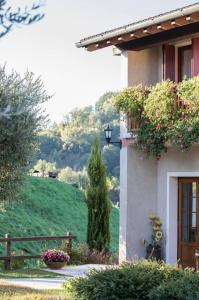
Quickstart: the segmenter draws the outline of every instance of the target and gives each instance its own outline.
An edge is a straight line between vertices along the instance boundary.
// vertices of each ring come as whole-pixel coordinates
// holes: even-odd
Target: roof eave
[[[76,47],[78,48],[87,47],[93,44],[96,44],[112,38],[118,37],[124,34],[130,33],[153,25],[156,25],[185,16],[187,16],[199,11],[199,3],[196,3],[196,4],[179,9],[172,12],[160,15],[156,17],[154,17],[148,20],[143,20],[143,21],[121,27],[114,30],[102,33],[93,37],[84,39],[77,43],[76,42]]]

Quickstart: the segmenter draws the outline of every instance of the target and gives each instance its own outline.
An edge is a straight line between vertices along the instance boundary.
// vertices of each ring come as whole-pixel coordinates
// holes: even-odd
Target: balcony
[[[187,151],[194,145],[199,143],[199,76],[198,76],[191,79],[183,81],[177,84],[169,80],[159,83],[155,86],[150,88],[142,88],[142,86],[129,87],[120,92],[116,97],[116,109],[121,112],[125,120],[126,134],[123,130],[122,138],[133,139],[138,148],[148,153],[149,156],[154,156],[159,157],[162,151],[166,150],[168,144],[177,148],[181,151]]]

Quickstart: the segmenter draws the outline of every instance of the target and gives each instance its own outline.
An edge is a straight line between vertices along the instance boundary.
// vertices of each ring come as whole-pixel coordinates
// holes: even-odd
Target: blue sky
[[[60,121],[65,114],[74,108],[94,104],[103,93],[110,90],[115,91],[120,88],[120,58],[112,55],[111,47],[91,53],[75,47],[75,43],[82,38],[102,31],[133,22],[137,20],[197,2],[189,0],[169,0],[165,1],[159,0],[77,0],[45,0],[46,5],[44,9],[47,17],[37,24],[24,28],[17,28],[4,38],[0,39],[0,60],[1,64],[7,63],[8,69],[13,68],[20,73],[24,73],[27,69],[34,72],[37,76],[41,76],[44,82],[47,92],[54,95],[46,107],[52,121]],[[11,4],[16,5],[31,4],[33,0],[8,0]]]

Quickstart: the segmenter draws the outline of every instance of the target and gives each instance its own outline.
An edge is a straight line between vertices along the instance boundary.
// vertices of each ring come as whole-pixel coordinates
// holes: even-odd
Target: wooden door
[[[199,250],[199,178],[179,178],[179,194],[178,217],[178,256],[180,263],[183,267],[195,267],[195,251],[198,247]]]

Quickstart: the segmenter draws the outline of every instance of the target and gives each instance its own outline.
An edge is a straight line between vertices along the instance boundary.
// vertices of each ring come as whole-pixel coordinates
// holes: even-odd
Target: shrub
[[[90,250],[87,244],[82,243],[76,245],[71,248],[69,248],[65,245],[61,246],[61,249],[65,251],[69,254],[70,258],[70,264],[74,265],[85,264],[117,264],[118,262],[118,258],[114,253],[108,252],[109,253],[103,252],[99,252],[95,250]]]
[[[154,288],[150,293],[148,297],[152,300],[173,300],[171,299],[180,300],[198,300],[199,298],[199,275],[197,274],[186,274],[185,276],[176,280],[176,281],[172,280],[165,282],[159,286]]]
[[[107,269],[103,271],[98,271],[92,270],[86,278],[79,278],[71,280],[64,285],[66,291],[76,299],[89,300],[102,300],[106,299],[113,300],[121,299],[125,300],[130,299],[150,299],[149,295],[152,289],[159,286],[163,283],[169,280],[176,280],[182,278],[184,274],[192,271],[185,271],[160,263],[148,261],[141,261],[134,264],[124,265],[122,267]]]
[[[70,257],[70,264],[74,265],[85,264],[86,264],[88,259],[89,253],[90,252],[88,247],[87,244],[80,244],[76,245],[71,248],[66,247],[62,249],[66,250]]]

